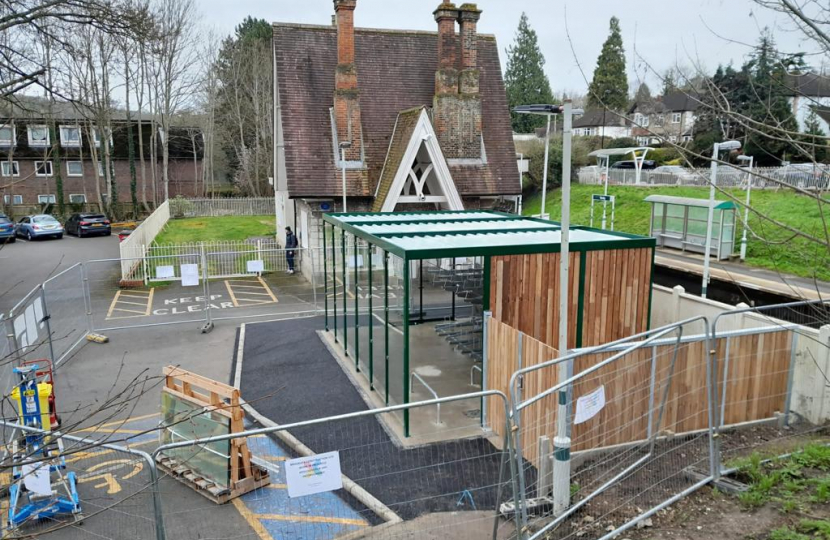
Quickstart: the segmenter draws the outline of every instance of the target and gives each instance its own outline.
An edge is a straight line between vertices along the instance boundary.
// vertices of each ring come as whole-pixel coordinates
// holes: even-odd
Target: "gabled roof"
[[[813,73],[805,73],[807,74],[787,75],[784,82],[790,95],[797,95],[813,97],[830,97],[830,77]]]
[[[291,197],[340,195],[341,191],[339,173],[334,160],[330,111],[333,103],[334,81],[337,58],[336,27],[277,23],[273,27],[277,77],[288,187]],[[347,195],[374,197],[384,164],[398,112],[414,107],[431,106],[433,102],[437,64],[437,32],[364,29],[356,28],[355,33],[355,51],[365,159],[369,181],[365,186],[355,176],[348,182]],[[477,44],[486,164],[473,166],[450,163],[451,173],[460,195],[497,195],[520,194],[521,188],[511,129],[511,121],[502,78],[496,41],[492,36],[479,35]]]
[[[379,213],[387,197],[411,138],[419,117],[423,108],[419,107],[399,112],[395,125],[384,165],[378,185],[372,210]]]
[[[681,197],[661,195],[650,195],[645,198],[644,201],[652,203],[660,203],[674,205],[694,207],[701,207],[708,208],[710,203],[708,199],[699,199],[687,197]],[[726,201],[716,200],[713,209],[730,209],[737,208],[737,205],[731,201]]]
[[[626,127],[631,123],[617,113],[600,109],[598,110],[586,110],[582,116],[573,121],[573,127],[577,128],[607,126],[608,127]]]
[[[695,111],[700,107],[700,96],[682,91],[678,91],[642,102],[633,102],[629,110],[629,114],[634,113],[636,111],[649,114],[655,113]]]

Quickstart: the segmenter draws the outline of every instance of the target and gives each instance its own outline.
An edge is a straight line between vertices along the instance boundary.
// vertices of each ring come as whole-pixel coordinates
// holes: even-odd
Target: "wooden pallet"
[[[157,465],[160,470],[193,489],[200,494],[218,504],[223,504],[246,493],[270,484],[269,474],[267,470],[255,464],[251,464],[252,475],[235,483],[233,488],[219,486],[215,482],[200,475],[178,460],[160,454],[156,460]]]

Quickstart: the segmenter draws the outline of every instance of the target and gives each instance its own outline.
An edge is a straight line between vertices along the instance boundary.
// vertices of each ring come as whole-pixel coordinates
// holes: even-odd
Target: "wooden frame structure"
[[[175,458],[161,454],[156,458],[160,468],[220,505],[239,496],[269,484],[270,480],[267,470],[252,463],[251,455],[245,437],[229,440],[229,462],[230,480],[227,488],[218,485],[210,479],[203,476]],[[230,422],[230,433],[240,433],[244,431],[244,412],[240,403],[239,389],[233,387],[174,366],[166,366],[163,371],[165,382],[162,392],[198,407],[202,407],[205,413],[213,413],[228,418]]]

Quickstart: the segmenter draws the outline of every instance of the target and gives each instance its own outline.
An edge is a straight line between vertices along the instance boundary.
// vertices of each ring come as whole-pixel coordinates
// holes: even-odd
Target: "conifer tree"
[[[507,48],[507,63],[504,77],[508,102],[511,109],[518,105],[550,103],[554,100],[548,79],[544,72],[544,66],[545,60],[539,48],[536,32],[529,26],[527,14],[522,13],[513,44]],[[518,114],[512,113],[512,127],[514,132],[521,133],[531,133],[535,128],[545,126],[546,119],[542,116]]]
[[[601,108],[605,106],[612,110],[624,110],[628,103],[628,84],[626,72],[625,54],[620,30],[619,19],[613,16],[610,20],[610,29],[608,37],[603,45],[593,76],[593,80],[589,86],[588,105],[592,108]]]

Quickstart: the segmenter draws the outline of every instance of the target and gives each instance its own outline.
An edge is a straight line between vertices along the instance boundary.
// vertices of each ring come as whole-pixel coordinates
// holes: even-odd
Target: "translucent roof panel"
[[[415,224],[409,223],[384,224],[372,225],[362,225],[361,229],[371,234],[399,234],[445,232],[496,230],[545,229],[558,230],[559,226],[555,223],[524,219],[472,220],[457,222],[441,222],[435,221]]]
[[[700,199],[685,197],[680,197],[661,195],[651,195],[644,198],[645,202],[670,204],[683,206],[700,207],[709,208],[709,199]],[[716,209],[727,209],[736,208],[737,206],[734,202],[728,201],[716,200],[714,207]]]
[[[324,214],[323,218],[325,222],[364,241],[408,260],[466,256],[485,256],[559,252],[561,248],[560,224],[552,221],[526,218],[511,214],[487,211],[443,212]],[[570,232],[570,240],[574,250],[593,250],[655,247],[655,239],[624,233],[573,226]]]
[[[332,216],[345,223],[397,222],[424,222],[440,220],[471,220],[494,219],[504,219],[505,215],[493,212],[479,211],[471,212],[435,212],[413,213],[383,213],[361,214],[333,214]]]

